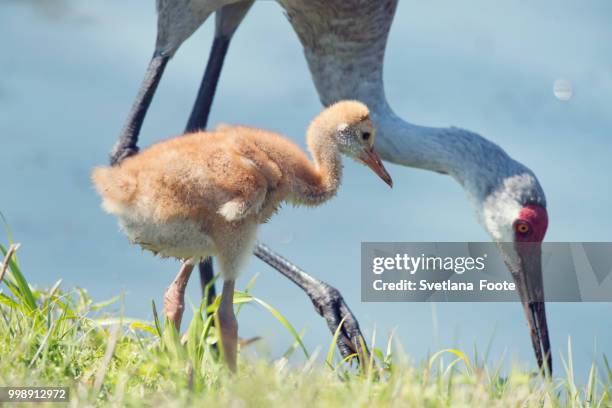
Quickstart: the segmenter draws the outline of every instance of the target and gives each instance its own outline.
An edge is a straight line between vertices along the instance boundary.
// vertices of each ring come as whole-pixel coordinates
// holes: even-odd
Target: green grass
[[[355,361],[344,361],[338,357],[332,340],[327,349],[324,363],[306,350],[297,332],[279,311],[249,293],[254,281],[242,292],[236,294],[237,309],[245,303],[256,303],[272,314],[294,339],[294,345],[278,360],[240,356],[238,375],[230,375],[224,367],[215,344],[217,339],[213,322],[218,301],[206,311],[200,305],[183,336],[159,319],[154,305],[154,323],[107,315],[108,306],[120,298],[95,304],[85,290],[61,291],[60,282],[45,290],[38,290],[29,285],[21,269],[15,252],[8,261],[0,295],[0,386],[70,386],[72,405],[157,406],[284,406],[289,403],[293,407],[336,406],[461,406],[512,407],[573,406],[596,407],[612,406],[611,392],[612,374],[607,360],[602,360],[603,373],[599,373],[594,362],[586,385],[575,385],[570,344],[563,362],[563,375],[549,381],[536,373],[514,369],[505,375],[501,375],[501,362],[490,368],[477,357],[470,358],[458,350],[441,350],[420,364],[411,363],[406,354],[394,350],[391,338],[380,349],[375,338],[369,340],[373,351],[359,369]],[[288,356],[293,353],[303,353],[303,364],[288,365]],[[0,245],[3,259],[9,249]]]

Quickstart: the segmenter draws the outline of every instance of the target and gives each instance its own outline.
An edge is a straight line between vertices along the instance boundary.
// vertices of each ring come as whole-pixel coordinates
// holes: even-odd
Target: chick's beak
[[[385,183],[391,187],[393,186],[393,182],[390,175],[385,168],[382,162],[380,157],[373,148],[366,150],[360,155],[359,159],[365,164],[373,170]]]

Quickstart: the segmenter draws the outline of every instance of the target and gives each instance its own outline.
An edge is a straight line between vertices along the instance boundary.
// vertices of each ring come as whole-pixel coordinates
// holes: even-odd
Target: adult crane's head
[[[552,358],[550,354],[550,344],[546,319],[542,278],[541,245],[548,227],[548,217],[544,193],[536,177],[527,169],[518,163],[513,170],[517,174],[498,179],[497,188],[485,196],[481,204],[480,213],[483,224],[501,250],[503,258],[515,281],[528,322],[533,346],[539,366],[548,371],[552,370]]]

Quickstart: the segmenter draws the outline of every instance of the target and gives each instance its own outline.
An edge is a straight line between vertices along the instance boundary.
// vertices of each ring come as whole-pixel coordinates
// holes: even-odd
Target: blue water
[[[163,291],[179,268],[176,262],[159,260],[129,245],[110,216],[103,213],[88,179],[91,167],[104,163],[129,109],[153,49],[155,22],[153,1],[43,2],[21,0],[0,2],[0,177],[0,206],[22,247],[19,254],[29,280],[43,287],[63,278],[63,287],[83,286],[99,301],[124,291],[126,315],[151,319],[150,299],[160,304]],[[610,186],[612,142],[612,25],[612,3],[603,0],[580,3],[569,1],[487,1],[455,2],[438,0],[429,2],[401,1],[390,36],[385,69],[387,92],[393,108],[410,122],[438,126],[455,125],[474,130],[502,145],[513,156],[534,169],[547,193],[551,221],[548,241],[612,241],[612,194]],[[491,354],[534,366],[527,326],[519,304],[372,304],[360,302],[359,250],[361,241],[487,241],[461,188],[451,178],[389,164],[396,187],[391,191],[363,167],[346,162],[345,181],[337,199],[317,210],[288,207],[261,229],[259,238],[319,278],[339,287],[367,333],[377,330],[379,341],[395,326],[403,348],[418,361],[431,350],[453,346],[470,351],[474,344],[482,351],[493,338]],[[287,133],[303,146],[303,131],[320,106],[297,40],[277,3],[260,1],[254,6],[232,43],[210,122],[246,123]],[[168,68],[142,130],[142,145],[181,132],[188,117],[212,38],[212,19],[178,51]],[[567,304],[548,304],[549,323],[557,368],[571,336],[577,373],[584,376],[594,354],[612,354],[612,304]],[[296,287],[254,258],[237,286],[260,273],[253,293],[279,308],[298,329],[306,329],[305,342],[310,349],[329,345],[329,331],[308,300]],[[263,335],[272,356],[277,356],[292,343],[286,332],[262,309],[247,306],[239,318],[241,336]],[[553,82],[564,77],[574,85],[574,97],[563,103],[552,94]],[[191,301],[198,302],[196,278],[188,290]]]

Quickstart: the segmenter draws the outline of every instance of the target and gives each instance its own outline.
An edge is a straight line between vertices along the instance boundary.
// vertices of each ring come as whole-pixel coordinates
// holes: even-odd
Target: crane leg
[[[184,297],[187,284],[194,267],[193,263],[189,262],[184,262],[179,272],[172,283],[167,289],[164,296],[164,314],[168,320],[174,324],[177,330],[180,330],[181,321],[185,307]]]
[[[186,126],[185,132],[192,132],[205,129],[207,125],[210,110],[212,105],[225,58],[230,44],[231,38],[253,4],[255,0],[247,0],[227,5],[216,11],[216,22],[215,35],[208,59],[207,65],[202,79],[194,105]]]
[[[118,139],[111,152],[109,159],[111,165],[117,165],[125,158],[137,153],[138,149],[137,145],[139,133],[146,114],[170,57],[155,52],[150,61],[139,91],[127,118]]]
[[[366,344],[359,327],[359,323],[337,289],[311,276],[262,244],[258,244],[255,249],[254,254],[297,285],[309,296],[316,310],[326,321],[331,332],[335,333],[342,320],[344,320],[337,343],[341,356],[346,357],[355,353],[364,359],[369,351],[361,346]],[[198,93],[197,97],[186,128],[186,132],[191,132],[206,128],[208,119],[224,60],[230,44],[232,36],[253,3],[251,0],[225,6],[216,13],[216,31],[208,62]],[[212,301],[215,296],[214,286],[211,282],[214,276],[211,259],[207,259],[199,265],[201,285],[204,293],[208,285],[208,302]]]

